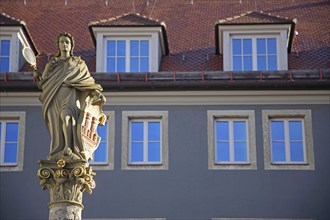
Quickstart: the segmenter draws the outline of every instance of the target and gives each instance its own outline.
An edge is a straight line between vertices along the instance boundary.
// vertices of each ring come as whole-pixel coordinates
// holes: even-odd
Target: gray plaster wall
[[[178,219],[244,218],[281,218],[304,219],[330,219],[329,173],[330,161],[329,141],[330,127],[329,105],[292,105],[238,106],[106,106],[106,110],[115,110],[115,154],[114,169],[96,171],[96,186],[92,195],[84,194],[84,203],[83,218],[155,218]],[[17,219],[47,219],[49,198],[48,191],[43,191],[39,186],[39,182],[36,174],[38,167],[37,160],[45,159],[49,149],[49,136],[41,115],[40,107],[1,107],[1,111],[26,111],[26,132],[23,172],[0,172],[0,219],[8,220]],[[312,109],[312,116],[315,162],[315,170],[264,170],[263,153],[262,120],[261,111],[265,109]],[[207,110],[255,110],[257,155],[257,170],[208,170],[207,121]],[[169,169],[161,171],[135,170],[121,170],[121,111],[144,111],[155,110],[168,111],[169,125]]]

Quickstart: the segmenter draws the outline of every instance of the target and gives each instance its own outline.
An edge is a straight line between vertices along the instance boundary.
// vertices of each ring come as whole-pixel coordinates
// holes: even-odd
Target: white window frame
[[[131,161],[132,155],[132,150],[131,152],[132,147],[131,145],[132,141],[131,139],[131,135],[129,135],[129,158],[128,163],[131,165],[161,165],[162,163],[162,150],[161,152],[162,146],[162,123],[161,119],[133,119],[129,120],[129,134],[133,133],[132,132],[131,122],[143,122],[143,135],[144,133],[143,142],[143,153],[144,151],[143,157],[143,161],[139,162],[135,162]],[[148,122],[159,122],[160,124],[160,161],[158,162],[154,161],[148,161],[148,147],[149,149],[148,142],[149,142],[148,137]]]
[[[161,58],[165,53],[165,46],[162,31],[162,27],[91,27],[96,40],[96,72],[106,72],[106,61],[105,57],[106,53],[106,39],[126,39],[149,39],[149,72],[158,72],[160,66]]]
[[[136,40],[140,41],[143,40],[147,40],[149,43],[149,52],[148,56],[149,60],[149,66],[148,68],[150,72],[151,62],[151,47],[150,43],[151,41],[151,37],[124,37],[126,38],[121,37],[117,37],[109,38],[111,37],[106,37],[104,40],[105,49],[107,47],[107,41],[110,40],[118,41],[120,40],[125,41],[125,45],[126,49],[125,54],[125,72],[131,72],[130,67],[130,57],[131,59],[130,52],[130,41],[132,40]],[[107,49],[104,50],[104,70],[106,73],[107,69],[107,57],[108,59]],[[116,55],[115,57],[117,57]]]
[[[93,166],[93,170],[113,170],[114,168],[114,158],[115,138],[115,111],[105,111],[103,112],[107,117],[107,124],[108,122],[107,129],[107,161],[105,162],[97,162],[91,161],[88,163]]]
[[[279,56],[279,52],[280,50],[279,45],[280,39],[280,35],[273,35],[275,34],[269,35],[262,35],[264,34],[256,35],[249,35],[245,34],[243,35],[231,35],[230,38],[231,57],[230,61],[231,65],[231,70],[233,70],[233,55],[232,53],[233,49],[232,40],[235,39],[251,39],[252,41],[252,71],[257,71],[258,64],[257,61],[257,39],[260,38],[267,38],[265,39],[271,38],[275,38],[276,40],[276,46],[277,66],[277,70],[279,70],[279,68],[281,60]],[[268,55],[266,50],[266,56],[268,59]],[[268,60],[267,58],[266,61]],[[268,64],[267,67],[268,69]],[[241,70],[244,71],[246,70]],[[267,70],[262,70],[265,71]]]
[[[168,170],[168,153],[169,149],[168,144],[168,111],[123,111],[122,114],[122,160],[121,165],[123,170]],[[161,162],[144,162],[132,163],[130,160],[130,121],[135,121],[139,120],[143,121],[152,120],[160,121],[161,128]]]
[[[25,136],[25,119],[26,113],[24,112],[0,112],[0,118],[1,122],[18,122],[19,127],[18,134],[18,140],[17,159],[17,163],[3,163],[4,151],[4,146],[2,142],[0,146],[1,154],[0,167],[0,171],[23,171],[24,148]],[[4,130],[2,129],[2,135],[4,134]],[[1,141],[4,142],[4,136]]]
[[[273,37],[278,39],[277,44],[277,57],[278,61],[277,66],[277,70],[288,70],[288,55],[289,37],[291,28],[291,24],[272,24],[268,25],[218,25],[219,39],[218,39],[219,50],[223,55],[223,71],[232,71],[232,55],[231,38],[238,36],[242,37],[247,36],[248,38],[255,37],[263,36],[267,36],[267,38],[273,38]]]
[[[256,146],[255,120],[255,112],[252,110],[207,110],[208,136],[208,169],[212,170],[231,169],[243,170],[248,169],[254,170],[257,169]],[[247,145],[247,161],[240,161],[220,162],[216,161],[216,136],[215,121],[222,120],[226,121],[231,120],[233,121],[238,120],[242,120],[246,121],[247,131],[246,129]]]
[[[215,144],[217,140],[216,131],[216,122],[221,121],[229,122],[229,152],[230,160],[228,161],[218,161],[215,159],[215,164],[250,164],[249,158],[249,123],[247,118],[215,118],[214,123],[214,142]],[[233,122],[236,121],[241,121],[246,123],[246,139],[247,161],[235,161],[234,156],[234,136],[233,129],[234,131]],[[216,144],[214,145],[215,149],[215,158],[216,158],[217,153],[217,149]]]
[[[9,68],[8,73],[11,69],[11,60],[12,60],[11,56],[12,48],[11,50],[12,44],[12,38],[9,36],[0,36],[0,42],[1,44],[1,41],[5,40],[9,40],[10,42],[9,56],[0,56],[3,57],[8,57],[9,59]],[[1,45],[0,45],[0,49],[2,50]]]
[[[9,72],[18,72],[24,62],[22,55],[22,47],[28,47],[32,48],[27,39],[21,26],[1,26],[0,38],[3,39],[9,39],[10,41],[10,57]]]
[[[274,121],[283,121],[284,123],[284,132],[285,138],[284,142],[285,146],[285,161],[280,161],[274,162],[276,161],[271,161],[272,164],[307,164],[306,157],[306,152],[305,133],[305,128],[304,120],[299,118],[275,118],[273,119],[269,119],[269,129],[270,133],[269,134],[270,142],[270,146],[271,156],[273,148],[272,145],[272,141],[271,122]],[[289,127],[289,120],[301,121],[302,123],[302,134],[303,132],[302,139],[303,146],[304,160],[302,161],[291,161],[290,158],[291,155],[290,150],[290,146]]]
[[[312,121],[311,110],[297,109],[299,110],[262,110],[262,117],[264,145],[264,168],[267,170],[315,170],[314,151],[313,140],[312,125]],[[271,143],[271,128],[270,126],[271,120],[278,120],[300,120],[303,122],[302,125],[303,139],[304,157],[305,161],[303,162],[291,161],[289,160],[281,162],[272,162],[271,157],[272,148]],[[287,151],[291,151],[289,147],[286,142],[286,158],[290,155]],[[289,133],[285,132],[287,141]]]

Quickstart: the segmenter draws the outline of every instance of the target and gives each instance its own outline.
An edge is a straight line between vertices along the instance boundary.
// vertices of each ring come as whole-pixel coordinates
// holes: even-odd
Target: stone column
[[[64,159],[61,159],[56,162],[45,160],[39,161],[40,167],[37,174],[40,179],[40,184],[43,189],[48,189],[50,194],[49,213],[49,220],[81,220],[82,211],[84,207],[82,203],[83,192],[85,191],[91,194],[93,188],[95,188],[95,181],[92,179],[95,175],[87,161],[80,161],[67,163]]]

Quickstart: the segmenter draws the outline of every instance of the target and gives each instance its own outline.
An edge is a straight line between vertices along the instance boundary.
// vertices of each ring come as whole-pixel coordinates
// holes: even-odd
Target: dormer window
[[[17,19],[11,17],[1,12],[0,17],[1,30],[0,35],[0,72],[18,72],[22,67],[25,62],[21,54],[22,48],[25,47],[30,47],[34,52],[37,56],[38,52],[34,45],[27,28],[25,23]]]
[[[89,26],[92,36],[96,46],[96,72],[106,72],[110,73],[117,72],[158,72],[162,56],[168,54],[168,48],[166,32],[164,23],[144,17],[138,14],[129,14],[118,17],[90,23]]]
[[[272,16],[258,12],[249,12],[236,17],[218,21],[216,24],[216,44],[217,53],[222,53],[223,55],[224,71],[250,71],[281,70],[288,70],[288,54],[291,50],[293,34],[296,21]]]

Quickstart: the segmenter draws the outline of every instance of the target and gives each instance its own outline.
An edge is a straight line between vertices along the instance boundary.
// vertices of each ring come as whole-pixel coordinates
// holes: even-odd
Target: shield
[[[93,154],[99,145],[101,138],[97,133],[97,129],[98,125],[104,126],[106,119],[106,115],[102,112],[103,102],[100,100],[96,99],[89,94],[82,103],[79,121],[78,122],[78,138],[83,150],[81,153],[84,159],[88,160],[93,159]]]

